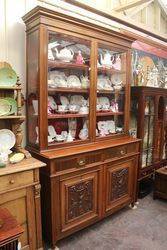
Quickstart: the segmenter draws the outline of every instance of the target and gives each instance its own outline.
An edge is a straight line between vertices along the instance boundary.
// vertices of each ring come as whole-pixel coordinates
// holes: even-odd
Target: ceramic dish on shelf
[[[17,113],[17,103],[15,99],[14,98],[6,97],[5,100],[7,100],[9,103],[11,107],[9,112],[8,115],[11,115]]]
[[[120,85],[122,84],[122,79],[121,74],[117,73],[113,73],[115,74],[112,74],[111,79],[112,84],[117,85],[115,86]]]
[[[52,96],[48,96],[48,108],[50,108],[52,110],[56,110],[57,109],[57,105],[53,97]]]
[[[60,96],[60,101],[62,105],[67,105],[65,106],[69,105],[69,101],[67,97],[65,96]]]
[[[4,67],[0,69],[0,87],[10,87],[14,86],[17,82],[17,75],[15,71],[11,68],[7,67]]]
[[[109,131],[109,133],[115,133],[116,132],[115,123],[113,120],[108,120],[107,123],[107,127]]]
[[[105,105],[109,105],[110,107],[110,101],[108,97],[103,97],[105,96],[101,97],[98,97],[97,100],[97,104],[100,104],[101,106]]]
[[[67,79],[67,85],[68,87],[81,88],[81,82],[79,78],[75,75],[70,75]]]
[[[66,78],[62,75],[56,75],[54,79],[54,81],[58,88],[59,87],[67,87],[67,85]]]
[[[4,99],[0,99],[0,116],[8,115],[9,114],[11,110],[11,106],[8,100]]]
[[[0,132],[0,142],[4,142],[2,143],[0,143],[0,152],[3,152],[8,151],[12,148],[13,148],[16,142],[16,138],[15,135],[11,130],[7,129],[1,129]]]
[[[77,105],[81,106],[83,102],[84,98],[82,95],[72,95],[70,99],[70,105]]]

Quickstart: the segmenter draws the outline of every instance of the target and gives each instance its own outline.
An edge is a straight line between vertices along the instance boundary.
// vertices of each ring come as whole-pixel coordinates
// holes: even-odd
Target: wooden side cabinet
[[[14,165],[10,165],[0,171],[0,208],[7,208],[10,212],[13,215],[24,230],[24,232],[19,240],[21,243],[22,249],[27,250],[31,250],[42,249],[41,211],[40,202],[40,193],[39,172],[39,168],[45,165],[45,164],[33,158],[28,158],[19,163]]]

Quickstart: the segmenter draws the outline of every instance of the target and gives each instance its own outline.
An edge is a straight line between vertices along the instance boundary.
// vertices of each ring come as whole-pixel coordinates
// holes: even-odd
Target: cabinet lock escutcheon
[[[121,155],[125,155],[126,153],[126,151],[124,150],[122,150],[120,151]]]
[[[78,162],[79,167],[80,166],[84,166],[86,164],[86,160],[84,159],[79,159]]]
[[[10,184],[14,184],[15,182],[13,179],[9,181]]]

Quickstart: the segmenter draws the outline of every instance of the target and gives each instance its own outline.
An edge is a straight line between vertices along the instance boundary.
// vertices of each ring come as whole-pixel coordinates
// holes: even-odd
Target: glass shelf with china
[[[105,44],[99,44],[98,48],[97,71],[97,91],[96,114],[96,137],[112,136],[112,135],[124,133],[124,124],[125,120],[124,119],[125,115],[124,112],[125,106],[126,72],[126,53],[118,49],[114,49],[109,46]]]
[[[74,142],[89,140],[89,106],[90,84],[90,65],[91,45],[89,41],[82,38],[78,38],[55,32],[49,32],[48,55],[48,106],[47,110],[48,116],[48,146],[50,146],[67,143],[76,143]]]

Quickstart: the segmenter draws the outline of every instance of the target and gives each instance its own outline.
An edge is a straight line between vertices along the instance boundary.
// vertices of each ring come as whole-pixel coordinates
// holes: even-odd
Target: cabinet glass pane
[[[150,97],[146,97],[145,104],[145,115],[154,115],[155,110],[154,112],[155,109],[154,104],[154,98]]]
[[[154,132],[154,116],[150,116],[149,119],[149,135],[148,146],[149,148],[153,146],[153,142]]]
[[[39,96],[38,87],[39,89],[38,82],[39,82],[38,75],[38,63],[39,65],[38,56],[38,52],[39,48],[38,39],[39,31],[37,30],[29,35],[27,38],[27,44],[29,52],[33,47],[33,51],[32,52],[27,54],[28,65],[27,78],[28,85],[27,90],[27,114],[28,120],[27,118],[28,130],[28,144],[30,144],[34,146],[38,146],[39,142],[38,131],[39,126],[38,122],[39,122],[38,116],[39,118],[38,109],[38,102]]]
[[[114,50],[109,46],[100,44],[98,48],[97,76],[97,93],[96,116],[96,137],[102,137],[107,136],[115,134],[123,133],[124,129],[124,119],[125,97],[126,73],[126,53]]]
[[[90,42],[86,40],[58,33],[49,33],[48,56],[48,145],[72,142],[89,139],[89,100],[90,78]]]
[[[149,129],[149,117],[145,117],[144,122],[144,130],[143,145],[143,149],[147,149],[148,147],[149,132],[148,127]]]
[[[142,154],[142,168],[146,167],[147,165],[147,151],[144,151]]]
[[[137,97],[132,98],[134,97],[132,97],[131,103],[130,116],[129,132],[129,134],[135,138],[137,137],[137,127],[138,111],[138,101]]]
[[[153,156],[153,150],[151,149],[150,148],[147,152],[147,166],[151,165],[152,164]]]

